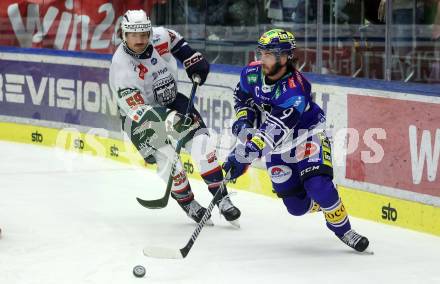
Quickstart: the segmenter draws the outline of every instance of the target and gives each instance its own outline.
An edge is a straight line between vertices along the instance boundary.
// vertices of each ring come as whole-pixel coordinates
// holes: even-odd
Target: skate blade
[[[209,219],[205,222],[205,226],[214,226],[214,224],[212,220],[210,219]]]
[[[232,221],[228,221],[233,227],[239,229],[240,227],[240,223],[238,219]]]
[[[369,248],[368,247],[365,251],[361,252],[361,254],[372,255],[374,255],[374,251]]]
[[[374,251],[369,248],[371,247],[367,247],[364,251],[360,252],[358,251],[354,251],[358,254],[363,255],[374,255]]]

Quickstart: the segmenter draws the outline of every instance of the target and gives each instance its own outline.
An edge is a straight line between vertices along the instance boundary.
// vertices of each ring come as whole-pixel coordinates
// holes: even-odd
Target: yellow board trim
[[[339,186],[338,190],[340,194],[349,215],[371,220],[390,225],[392,225],[440,236],[440,208],[412,201],[409,201],[372,193]]]
[[[59,129],[29,125],[6,122],[0,122],[0,140],[62,148],[68,150],[86,154],[103,156],[119,162],[128,163],[146,167],[152,170],[156,167],[146,164],[131,143],[109,138],[100,137],[91,133],[85,134],[73,129]],[[416,202],[404,200],[340,186],[338,186],[340,196],[349,215],[391,225],[440,236],[440,208]],[[231,187],[271,197],[278,198],[272,191],[271,182],[265,170],[251,167],[246,174],[230,184]],[[190,177],[200,179],[200,175],[197,174],[189,155],[183,153],[182,161]],[[281,201],[279,206],[283,206]]]

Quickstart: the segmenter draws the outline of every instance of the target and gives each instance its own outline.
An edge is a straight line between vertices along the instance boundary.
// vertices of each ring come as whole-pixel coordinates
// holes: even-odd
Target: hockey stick
[[[220,187],[215,194],[201,220],[197,225],[194,231],[189,240],[184,247],[180,249],[176,249],[164,247],[148,246],[143,249],[144,255],[149,257],[170,259],[182,259],[186,257],[194,244],[204,226],[209,219],[212,211],[218,201],[222,199],[222,192],[228,180],[226,178],[222,183]],[[227,173],[226,176],[230,176]]]
[[[181,152],[183,137],[180,137],[175,150],[175,155],[172,166],[164,196],[158,199],[154,200],[144,200],[140,198],[136,198],[139,203],[144,207],[151,209],[160,209],[166,207],[168,203],[170,195],[173,182],[173,175],[178,162],[180,158],[180,152]],[[187,121],[191,122],[190,113],[192,107],[196,92],[198,86],[201,80],[199,76],[195,75],[193,77],[193,83],[191,92],[188,104],[184,118],[183,126],[188,126]]]

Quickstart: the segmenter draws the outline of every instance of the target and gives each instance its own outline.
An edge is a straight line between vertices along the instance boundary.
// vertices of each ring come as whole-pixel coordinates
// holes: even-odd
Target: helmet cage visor
[[[263,56],[263,52],[265,52],[272,53],[277,61],[279,61],[280,57],[283,55],[287,55],[289,59],[293,57],[293,49],[282,49],[278,47],[274,47],[262,46],[258,45],[256,49],[255,58],[257,61],[261,61],[261,60]]]

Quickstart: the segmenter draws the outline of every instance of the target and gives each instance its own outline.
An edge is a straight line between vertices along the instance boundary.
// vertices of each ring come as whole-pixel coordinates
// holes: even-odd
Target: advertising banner
[[[0,58],[0,114],[2,115],[51,121],[105,129],[113,131],[120,131],[120,123],[116,100],[116,96],[112,93],[108,84],[108,68],[102,68],[79,65],[46,63],[43,55],[40,62],[28,62],[20,60],[16,54],[17,60]]]
[[[150,13],[152,6],[165,1],[153,0],[148,1],[140,0],[113,1],[103,0],[3,0],[0,3],[0,45],[24,47],[39,47],[70,50],[84,50],[102,53],[111,53],[119,41],[116,37],[122,14],[129,9],[143,9]]]
[[[358,133],[358,144],[354,151],[347,155],[346,166],[346,178],[352,180],[390,187],[412,192],[425,194],[440,197],[440,189],[439,161],[440,149],[440,104],[424,102],[349,94],[347,98],[348,112],[348,127]],[[350,135],[348,143],[356,144],[355,135]]]

